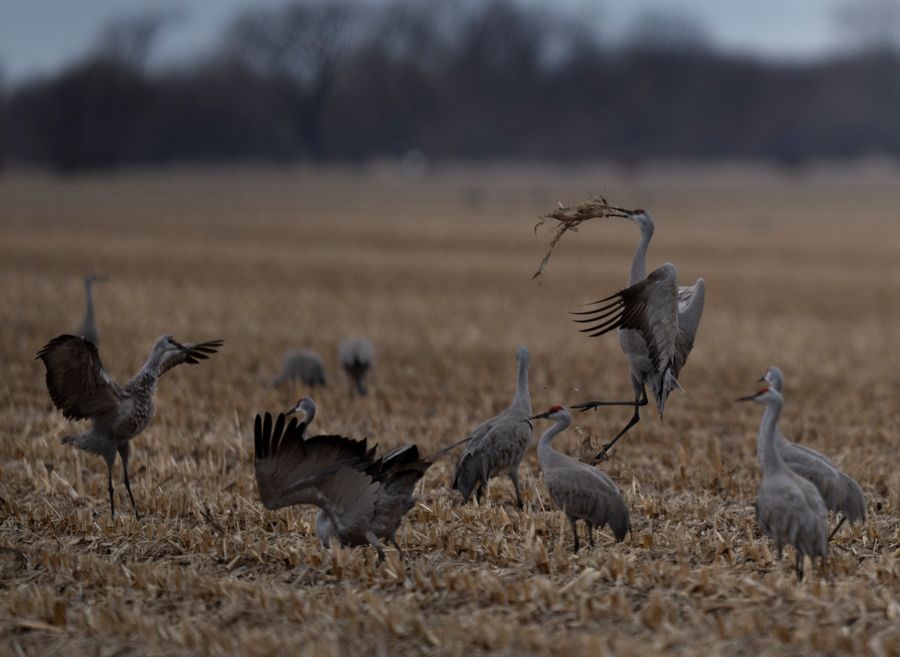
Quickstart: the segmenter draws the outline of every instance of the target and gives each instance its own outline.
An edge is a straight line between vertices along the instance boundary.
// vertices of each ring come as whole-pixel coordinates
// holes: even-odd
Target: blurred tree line
[[[355,161],[418,151],[433,159],[618,159],[755,157],[793,162],[812,157],[846,157],[875,152],[900,156],[900,60],[893,40],[817,63],[780,64],[716,52],[693,22],[659,15],[646,16],[619,47],[610,48],[589,23],[507,0],[359,3],[348,0],[331,0],[245,10],[234,19],[212,51],[178,67],[150,68],[148,58],[173,16],[152,14],[108,24],[88,54],[55,74],[0,87],[0,160],[51,167],[64,172],[137,163],[273,160]]]

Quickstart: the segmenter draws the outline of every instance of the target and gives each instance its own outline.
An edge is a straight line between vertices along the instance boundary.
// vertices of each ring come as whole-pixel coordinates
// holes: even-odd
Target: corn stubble
[[[840,653],[881,656],[900,653],[900,489],[895,458],[900,379],[891,360],[900,296],[900,243],[879,219],[881,205],[900,202],[897,190],[847,185],[840,198],[857,195],[851,222],[825,193],[814,200],[770,175],[702,175],[655,174],[636,189],[607,171],[576,175],[447,172],[416,183],[362,179],[355,174],[201,173],[187,186],[182,172],[57,183],[27,177],[0,189],[0,306],[15,310],[0,327],[5,374],[0,390],[0,654],[264,655],[286,650],[306,655],[387,654],[642,654],[725,655]],[[528,280],[543,247],[528,221],[556,198],[580,198],[602,178],[623,202],[641,203],[649,188],[660,229],[653,247],[704,274],[710,289],[707,314],[682,383],[688,394],[671,398],[665,423],[650,417],[622,442],[604,468],[620,486],[631,511],[633,531],[620,545],[604,530],[596,547],[573,556],[565,519],[548,500],[533,449],[521,466],[525,512],[514,509],[509,481],[493,480],[487,504],[462,506],[451,489],[453,457],[435,463],[417,490],[420,500],[398,531],[405,562],[392,549],[381,566],[370,549],[323,549],[313,535],[314,508],[267,512],[258,501],[252,467],[252,418],[257,411],[286,409],[306,390],[268,386],[284,351],[302,344],[333,355],[341,336],[367,333],[380,351],[369,398],[353,399],[340,384],[315,391],[325,432],[368,438],[386,449],[415,440],[426,454],[461,438],[476,420],[504,409],[514,386],[508,361],[518,343],[531,348],[531,395],[535,408],[628,390],[627,367],[615,339],[587,341],[570,326],[567,311],[601,290],[621,285],[636,237],[625,222],[590,222],[538,286]],[[49,402],[34,351],[81,316],[81,275],[96,268],[111,274],[96,302],[104,364],[114,378],[125,378],[141,365],[135,360],[159,333],[221,335],[230,347],[201,371],[178,372],[158,390],[156,420],[133,444],[131,480],[144,518],[124,512],[110,522],[102,461],[58,444],[70,426]],[[825,569],[796,585],[788,557],[779,565],[754,519],[756,411],[729,402],[775,363],[791,374],[782,426],[786,434],[825,452],[861,482],[871,505],[866,525],[841,528]],[[575,456],[596,452],[622,422],[624,410],[580,415],[557,447]],[[476,208],[465,202],[473,184],[487,190]]]

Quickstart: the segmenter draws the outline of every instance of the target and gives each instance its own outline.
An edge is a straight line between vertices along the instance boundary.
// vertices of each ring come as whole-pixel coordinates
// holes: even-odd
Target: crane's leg
[[[124,483],[134,510],[135,515],[138,520],[141,517],[136,507],[136,505],[130,485],[128,474],[128,463],[130,452],[130,442],[125,442],[117,447],[120,456],[122,461],[124,476]]]
[[[370,529],[365,535],[365,537],[371,546],[376,550],[378,557],[379,562],[384,562],[385,558],[385,554],[377,538],[373,532]]]
[[[829,543],[845,521],[846,520],[846,516],[842,514],[840,520],[832,531],[828,538]]]
[[[574,545],[574,553],[577,553],[579,551],[580,547],[579,539],[577,529],[577,519],[573,516],[568,516],[572,529],[573,533]]]
[[[796,570],[798,582],[803,580],[803,576],[804,570],[804,555],[798,549],[796,559]]]
[[[520,510],[524,508],[519,485],[519,480],[518,465],[514,468],[509,470],[509,477],[513,484],[515,490],[516,496],[517,505]]]
[[[111,515],[111,519],[114,520],[115,516],[114,494],[114,490],[112,482],[112,472],[110,467],[108,475],[108,490],[110,502]]]
[[[593,547],[595,546],[594,539],[594,525],[589,522],[585,521],[587,526],[588,534],[590,542],[590,546]]]
[[[400,559],[403,560],[404,558],[404,554],[396,539],[395,532],[391,532],[388,538],[390,543],[395,547],[398,552]]]
[[[607,453],[621,437],[635,425],[640,421],[640,407],[648,404],[648,400],[645,386],[641,385],[639,389],[641,394],[636,395],[636,401],[630,403],[634,408],[634,413],[632,417],[622,430],[608,443],[604,447],[595,457],[595,461],[602,461],[607,459]]]

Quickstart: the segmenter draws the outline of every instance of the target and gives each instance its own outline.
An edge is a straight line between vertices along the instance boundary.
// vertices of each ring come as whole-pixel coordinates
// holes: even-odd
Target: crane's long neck
[[[543,467],[559,453],[554,450],[551,445],[552,439],[567,428],[570,424],[571,420],[570,416],[557,418],[553,425],[543,433],[539,441],[537,450],[539,460]]]
[[[646,260],[649,244],[654,232],[654,226],[651,224],[643,224],[641,227],[641,238],[636,248],[632,264],[630,276],[629,285],[633,285],[646,277]]]
[[[531,402],[528,381],[528,357],[518,359],[517,383],[515,396],[512,405],[522,409],[528,414],[531,415]]]
[[[776,449],[776,429],[783,403],[778,400],[772,400],[767,404],[763,415],[758,434],[757,446],[764,474],[776,472],[786,467]]]
[[[85,324],[94,324],[94,308],[92,292],[92,281],[89,279],[85,279],[85,290],[86,294],[85,301]]]

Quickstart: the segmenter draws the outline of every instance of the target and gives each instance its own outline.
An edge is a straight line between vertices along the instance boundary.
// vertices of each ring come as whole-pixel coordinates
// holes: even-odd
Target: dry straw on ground
[[[562,172],[521,170],[444,171],[415,182],[383,172],[172,172],[56,181],[15,175],[0,181],[0,355],[0,653],[13,655],[528,654],[704,655],[900,655],[900,475],[896,456],[900,391],[896,343],[900,312],[900,237],[895,224],[900,195],[893,175],[823,172],[785,180],[769,170],[715,168],[624,178],[604,169]],[[680,381],[688,393],[670,398],[663,423],[649,411],[603,466],[621,487],[632,510],[633,534],[621,545],[604,532],[597,547],[573,556],[565,520],[548,502],[533,452],[521,469],[526,511],[516,511],[508,481],[494,481],[487,505],[462,507],[450,487],[453,458],[440,460],[427,474],[399,539],[409,558],[378,565],[371,549],[324,551],[312,535],[313,508],[266,512],[256,499],[250,431],[256,411],[286,409],[305,390],[270,386],[285,350],[308,345],[324,355],[334,383],[316,394],[319,430],[368,437],[387,449],[412,440],[428,453],[461,438],[467,429],[507,405],[515,384],[515,346],[531,349],[531,389],[535,409],[629,392],[627,364],[613,336],[592,340],[578,334],[566,311],[624,284],[638,231],[625,221],[586,223],[540,286],[529,279],[543,246],[531,231],[530,219],[560,198],[581,198],[588,189],[614,190],[617,203],[651,208],[658,224],[649,263],[676,262],[685,281],[703,275],[708,285],[707,307],[694,351]],[[118,485],[120,517],[110,524],[103,462],[58,443],[71,427],[50,404],[34,352],[50,338],[79,325],[83,275],[89,270],[109,273],[96,295],[103,363],[117,380],[136,371],[155,337],[167,331],[184,340],[223,337],[224,350],[208,362],[168,373],[158,389],[156,421],[134,442],[132,484],[144,517],[135,521]],[[773,363],[787,374],[784,433],[825,452],[861,482],[869,501],[869,520],[838,534],[827,569],[797,585],[787,560],[779,565],[754,523],[756,408],[732,403]],[[370,398],[354,400],[336,368],[335,349],[342,336],[369,335],[380,352]],[[587,458],[625,422],[627,408],[577,416],[557,447]]]

